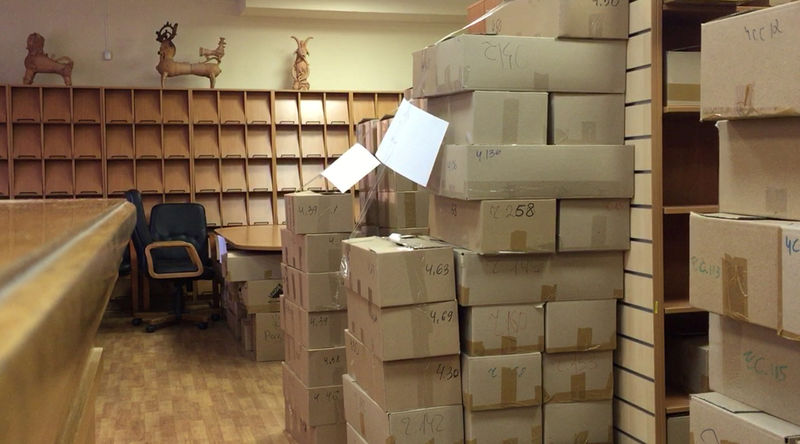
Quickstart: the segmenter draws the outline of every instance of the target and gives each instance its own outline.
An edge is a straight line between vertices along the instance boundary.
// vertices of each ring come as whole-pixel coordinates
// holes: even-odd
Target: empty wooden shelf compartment
[[[247,143],[246,141],[247,154],[249,158],[269,158],[273,156],[272,149],[271,132],[269,127],[265,126],[248,126],[247,129]]]
[[[14,196],[26,197],[42,196],[43,192],[43,179],[42,164],[41,160],[21,160],[13,162],[14,174],[13,172],[14,182]]]
[[[274,223],[273,219],[272,196],[270,193],[249,193],[248,198],[248,223],[251,225],[266,225]]]
[[[75,123],[101,123],[101,90],[93,88],[72,88],[73,101],[72,120]]]
[[[134,91],[134,117],[136,123],[161,123],[162,119],[161,114],[161,95],[159,90],[138,89]]]
[[[42,159],[42,154],[41,125],[37,124],[21,123],[23,124],[14,124],[12,127],[13,157],[16,159]]]
[[[190,161],[188,160],[164,160],[164,174],[165,192],[168,194],[191,193]]]
[[[219,193],[221,190],[219,164],[219,160],[213,160],[199,159],[194,161],[195,181],[195,193]]]
[[[266,159],[250,159],[247,163],[247,180],[249,187],[249,191],[254,192],[264,192],[271,191],[273,187],[272,168],[271,161]]]
[[[132,91],[128,89],[105,89],[105,123],[133,123],[133,110]]]
[[[220,150],[222,158],[245,158],[247,154],[246,150],[245,129],[245,125],[227,125],[220,128]]]
[[[109,160],[107,163],[107,191],[108,195],[119,195],[128,190],[136,188],[134,172],[134,164],[133,160]]]
[[[61,87],[57,88],[53,87],[47,87],[42,89],[42,120],[45,122],[54,122],[69,123],[71,120],[71,108],[70,89]]]
[[[50,196],[72,197],[73,193],[73,164],[72,160],[47,160],[45,163],[45,195]]]
[[[135,130],[135,154],[137,159],[158,159],[162,158],[162,137],[160,125],[136,125]]]
[[[221,183],[223,192],[243,192],[247,190],[245,167],[245,160],[222,160],[222,178]]]
[[[163,137],[164,157],[168,159],[178,158],[187,159],[190,157],[189,125],[165,125],[163,128]]]
[[[246,114],[246,122],[249,124],[255,124],[266,125],[271,123],[270,112],[270,96],[269,92],[251,92],[245,92]]]
[[[13,122],[41,122],[40,97],[40,89],[37,87],[11,87],[11,116]]]
[[[163,187],[162,164],[162,160],[138,160],[136,163],[136,180],[137,188],[144,194],[158,194],[163,193],[164,187]]]
[[[91,124],[89,125],[77,125],[73,126],[74,144],[74,157],[77,159],[101,159],[103,147],[102,141],[101,128],[100,124]]]
[[[44,157],[47,159],[72,159],[72,133],[70,124],[50,124],[44,126],[43,130],[44,140],[43,147]]]
[[[245,124],[245,99],[243,91],[220,91],[219,96],[220,120],[222,124]]]
[[[227,193],[222,195],[222,222],[223,226],[240,226],[247,225],[246,193]]]
[[[217,91],[198,91],[194,90],[192,93],[192,111],[193,119],[195,124],[212,124],[219,123],[219,116],[217,98]]]
[[[176,123],[181,124],[189,124],[188,91],[184,90],[162,90],[162,115],[163,123],[170,124]]]
[[[133,127],[129,125],[106,125],[106,159],[132,159],[134,156]]]

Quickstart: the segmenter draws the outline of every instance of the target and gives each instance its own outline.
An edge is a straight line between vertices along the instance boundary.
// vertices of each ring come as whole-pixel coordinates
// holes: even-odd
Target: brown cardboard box
[[[347,444],[369,444],[356,430],[351,424],[347,424]]]
[[[709,383],[708,364],[709,347],[707,335],[700,336],[672,336],[667,338],[666,364],[669,386],[681,388],[688,393],[704,393],[710,391]]]
[[[452,247],[428,238],[414,237],[405,237],[398,243],[387,238],[369,237],[349,239],[343,242],[343,252],[347,267],[344,286],[379,307],[397,306],[451,300],[455,299]]]
[[[443,240],[462,248],[467,248],[482,254],[494,254],[504,252],[527,253],[542,253],[555,252],[556,224],[556,201],[552,199],[530,200],[495,200],[469,201],[449,198],[433,195],[431,202],[430,231],[432,236]]]
[[[275,253],[253,252],[237,250],[229,250],[223,259],[225,271],[225,280],[231,282],[238,282],[251,281],[280,278],[280,272],[281,255]]]
[[[701,57],[701,120],[717,120],[800,115],[800,90],[792,80],[800,69],[797,42],[800,38],[800,29],[791,25],[800,21],[800,4],[789,4],[750,13],[727,17],[702,24],[701,31],[702,48]]]
[[[252,342],[256,361],[279,361],[284,359],[284,338],[280,323],[280,313],[255,313],[250,316],[250,327],[253,335]]]
[[[354,228],[352,196],[346,193],[320,193],[308,191],[303,191],[285,195],[285,201],[287,220],[287,229],[295,234],[326,233],[336,233],[351,232]]]
[[[628,3],[623,1],[611,4],[592,0],[525,0],[523,1],[514,1],[485,20],[485,33],[503,35],[580,38],[585,39],[628,39]]]
[[[613,409],[611,400],[601,401],[570,403],[549,403],[544,405],[544,443],[549,444],[572,443],[576,442],[598,444],[613,444]]]
[[[594,351],[612,350],[616,348],[616,300],[548,302],[545,307],[545,324],[546,352],[551,353]]]
[[[428,186],[429,190],[435,194],[452,198],[471,200],[494,199],[573,198],[631,198],[633,194],[633,147],[605,145],[589,146],[578,145],[568,146],[517,145],[443,145],[432,171]]]
[[[428,100],[428,112],[448,122],[449,124],[443,143],[448,144],[547,144],[548,108],[548,94],[540,92],[476,91],[470,91],[451,95],[432,98]]]
[[[306,310],[312,312],[346,310],[346,298],[341,283],[339,272],[321,273],[307,273],[283,264],[283,292],[287,299]]]
[[[623,293],[623,254],[618,252],[580,253],[570,253],[554,255],[506,255],[484,256],[465,249],[454,249],[459,305],[470,306],[528,303],[562,300],[583,300],[621,298]]]
[[[284,297],[282,307],[283,326],[285,333],[293,338],[302,345],[312,349],[344,346],[344,330],[347,325],[347,311],[308,312]]]
[[[279,302],[277,298],[270,297],[270,295],[277,286],[281,284],[281,280],[270,279],[266,280],[247,281],[241,284],[239,288],[239,298],[245,306],[248,313],[267,312],[275,312],[279,311]]]
[[[464,408],[470,411],[497,410],[515,407],[525,407],[542,405],[542,355],[537,352],[509,355],[487,356],[476,356],[462,355],[462,372]]]
[[[246,352],[254,352],[254,338],[252,324],[250,317],[247,317],[243,317],[239,319],[240,325],[241,336],[240,340],[243,347]]]
[[[572,200],[559,200],[558,205],[558,252],[626,250],[630,249],[630,201],[626,199],[574,199]]]
[[[389,443],[402,444],[435,443],[454,444],[463,442],[463,426],[462,409],[460,405],[443,406],[395,412],[386,412],[348,375],[343,375],[343,382],[346,421],[369,443]]]
[[[691,438],[694,442],[701,443],[705,442],[779,444],[800,442],[800,427],[760,411],[750,406],[720,394],[713,392],[693,395],[690,402],[690,416]]]
[[[800,424],[800,393],[797,389],[800,384],[800,343],[783,338],[775,334],[774,330],[734,320],[714,314],[709,315],[709,380],[711,389],[746,403],[773,415],[796,424]]]
[[[462,307],[460,314],[462,327],[461,331],[463,348],[464,352],[470,355],[478,356],[536,352],[544,350],[544,306],[540,304],[521,304],[517,305],[505,305]]]
[[[286,264],[299,270],[311,273],[319,273],[339,271],[341,259],[341,241],[349,237],[349,233],[336,233],[314,234],[296,235],[284,228],[281,231],[281,239],[283,254],[283,260]]]
[[[800,227],[783,228],[781,237],[782,243],[782,279],[781,298],[779,304],[778,332],[783,336],[796,341],[800,341],[800,319],[797,315],[800,311],[800,283],[797,278],[800,274]]]
[[[550,108],[548,138],[548,143],[556,145],[624,145],[625,129],[625,99],[623,94],[568,94],[554,93],[549,96]]]
[[[289,335],[284,336],[285,344],[285,357],[286,363],[306,387],[315,387],[337,385],[341,382],[341,375],[346,373],[347,367],[345,346],[317,349],[308,349],[297,342]]]
[[[379,360],[387,361],[459,354],[459,335],[457,306],[454,300],[434,303],[381,308],[372,304],[362,297],[348,290],[348,328],[351,334],[361,341]]]
[[[720,211],[738,214],[747,214],[782,219],[800,219],[800,180],[787,165],[800,163],[800,118],[779,118],[750,121],[723,121],[718,123],[719,133],[719,195]]]
[[[285,396],[300,418],[304,420],[307,425],[312,427],[329,424],[344,424],[344,409],[341,385],[307,388],[285,363],[282,363],[283,377],[283,387]]]
[[[402,192],[378,192],[378,219],[380,227],[391,228],[405,228],[428,227],[428,221],[429,193],[426,191],[406,191]]]
[[[542,444],[542,406],[537,406],[519,408],[511,408],[502,410],[464,411],[465,442],[472,444],[513,443],[521,443]]]
[[[229,329],[236,340],[240,341],[242,337],[242,328],[241,319],[236,312],[234,312],[226,308],[225,313],[226,323]]]
[[[384,171],[383,176],[378,185],[378,191],[395,192],[420,191],[424,189],[412,181],[384,166],[379,166],[378,173],[374,172],[370,174],[377,174],[376,181],[380,174],[381,169]],[[369,191],[367,190],[359,190],[362,191]]]
[[[700,104],[700,51],[666,51],[666,58],[665,66],[666,76],[666,88],[665,95],[667,106],[696,106]]]
[[[363,220],[364,224],[377,226],[379,221],[378,206],[375,202],[377,199],[377,195],[370,192],[376,185],[377,177],[373,171],[365,177],[359,184],[359,191],[358,195],[359,203],[358,207],[360,212],[358,216],[362,216],[361,212],[364,208],[368,209],[363,214]]]
[[[546,353],[542,355],[542,370],[544,403],[577,402],[607,400],[612,399],[614,393],[613,380],[613,351],[602,351],[600,352],[583,352],[561,353],[554,354]]]
[[[331,424],[316,426],[309,426],[307,422],[292,405],[287,402],[285,405],[285,429],[294,439],[297,443],[304,444],[342,444],[346,443],[346,424]]]
[[[666,444],[689,444],[693,442],[690,433],[690,415],[673,415],[671,416],[667,416],[667,439]]]

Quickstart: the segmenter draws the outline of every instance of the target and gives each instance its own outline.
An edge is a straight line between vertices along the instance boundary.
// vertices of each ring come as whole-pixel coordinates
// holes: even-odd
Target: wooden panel
[[[103,169],[102,162],[90,160],[75,161],[75,195],[100,196],[103,192]]]
[[[40,159],[42,156],[42,150],[41,125],[37,124],[26,124],[14,124],[12,128],[13,157],[19,159]]]
[[[278,161],[276,175],[277,183],[277,191],[295,191],[300,189],[301,185],[299,173],[299,166],[297,161],[291,160],[286,161]]]
[[[9,185],[9,161],[0,161],[0,197],[8,197],[10,192]]]
[[[161,114],[161,95],[159,90],[134,90],[134,117],[136,123],[161,123],[162,119]]]
[[[635,171],[647,171],[651,170],[652,149],[650,137],[642,139],[626,140],[625,145],[633,145],[635,149]]]
[[[617,444],[646,444],[631,437],[623,433],[620,430],[616,429],[614,431],[614,442]]]
[[[639,407],[651,413],[655,413],[655,383],[641,376],[618,367],[615,370],[615,396]]]
[[[270,103],[270,94],[267,92],[246,92],[246,120],[248,124],[268,124],[271,122]]]
[[[655,443],[655,417],[622,401],[614,399],[614,422],[617,428],[624,431],[628,434],[644,442],[651,443]]]
[[[651,28],[652,18],[652,0],[635,0],[630,3],[629,8],[629,34],[632,34],[646,30]]]
[[[664,119],[663,130],[664,137],[662,162],[664,190],[664,205],[699,205],[718,204],[718,186],[719,144],[718,133],[714,122],[699,122],[696,114],[686,114],[684,115],[672,115]]]
[[[133,112],[132,91],[125,89],[116,90],[108,89],[105,92],[105,121],[108,123],[133,123]]]
[[[8,126],[4,123],[0,123],[0,159],[6,159],[9,157],[8,146]],[[0,88],[0,94],[2,91]]]
[[[103,149],[101,129],[101,125],[86,124],[82,125],[76,125],[73,127],[74,135],[74,154],[75,158],[89,158],[100,159],[102,155]]]
[[[73,96],[73,105],[72,118],[74,123],[100,123],[101,119],[101,113],[100,88],[75,88],[72,90]]]
[[[652,210],[648,208],[631,208],[631,238],[652,240]]]
[[[218,127],[209,125],[193,126],[193,138],[194,158],[219,158],[220,156],[219,140],[218,135]]]
[[[187,193],[191,193],[190,164],[189,160],[165,160],[164,166],[165,170],[164,174],[165,186],[165,192],[174,194]]]
[[[625,273],[625,291],[623,300],[627,303],[640,306],[648,309],[652,309],[654,305],[653,302],[654,298],[653,293],[653,282],[652,278],[637,275],[629,273]]]
[[[320,124],[325,123],[323,108],[323,95],[319,93],[310,93],[302,92],[300,96],[300,117],[303,124]]]
[[[136,188],[134,172],[134,162],[129,160],[112,160],[107,162],[107,193],[110,195],[117,195],[122,194],[126,191]]]
[[[195,201],[204,206],[206,215],[206,221],[208,226],[215,227],[221,226],[222,222],[219,198],[219,194],[200,194],[195,196]]]
[[[353,123],[357,123],[364,119],[372,119],[378,117],[375,108],[375,98],[374,94],[368,93],[354,93],[353,98],[352,109]]]
[[[350,148],[349,137],[349,131],[347,127],[339,128],[332,128],[328,127],[326,137],[327,157],[338,157]]]
[[[284,196],[280,194],[277,199],[277,206],[276,204],[277,212],[277,216],[276,220],[278,224],[282,224],[282,225],[286,224],[286,216]]]
[[[12,87],[11,92],[11,111],[12,121],[17,122],[38,122],[41,120],[40,97],[40,90],[36,87]]]
[[[5,86],[0,86],[0,122],[7,122],[7,110],[6,93],[8,88]]]
[[[617,346],[617,350],[615,354],[615,363],[620,366],[646,376],[650,378],[654,378],[654,352],[653,348],[636,342],[623,337],[618,337]]]
[[[652,263],[653,259],[652,254],[652,245],[653,244],[635,241],[631,241],[631,249],[625,253],[625,270],[627,270],[652,275]]]
[[[158,159],[162,158],[161,125],[137,125],[135,128],[135,154],[137,159]]]
[[[398,99],[398,95],[394,93],[388,93],[382,94],[380,92],[377,96],[377,116],[382,117],[388,115],[394,115],[398,107],[399,102]]]
[[[43,88],[42,93],[42,121],[47,122],[56,122],[67,123],[71,121],[70,89],[66,88]]]
[[[163,123],[180,123],[184,124],[189,123],[188,96],[188,91],[176,90],[163,90],[162,93]]]
[[[315,159],[313,160],[304,160],[301,166],[301,177],[304,185],[304,189],[310,190],[321,191],[327,190],[326,182],[322,176],[318,176],[324,171],[324,161],[321,159]]]
[[[228,126],[222,126],[220,130],[220,146],[221,156],[224,158],[246,158],[246,151],[245,128],[243,125],[230,125]]]
[[[628,103],[638,102],[652,99],[652,92],[651,88],[652,84],[652,71],[650,67],[628,72],[626,76],[626,97],[625,102]]]
[[[144,194],[156,194],[163,193],[162,160],[143,160],[136,162],[136,174],[137,188]]]
[[[325,111],[328,124],[349,124],[348,101],[347,94],[342,94],[326,93]]]
[[[222,222],[224,226],[236,226],[247,225],[246,195],[243,193],[235,193],[233,194],[224,194],[222,198]]]
[[[73,168],[71,160],[49,160],[45,162],[45,193],[47,196],[68,197],[72,197],[73,193]]]
[[[272,145],[270,127],[266,126],[247,126],[247,140],[246,142],[247,154],[249,158],[267,158],[272,157]]]
[[[128,125],[106,125],[106,157],[109,159],[132,159],[134,155],[133,127]]]
[[[65,159],[72,158],[72,132],[69,124],[50,124],[44,126],[43,137],[44,135],[43,152],[45,158],[53,159],[58,158]]]
[[[301,140],[302,139],[301,147],[302,155],[305,158],[313,157],[320,158],[325,157],[325,150],[323,132],[322,127],[304,127],[302,130]]]
[[[244,92],[238,91],[221,91],[219,95],[220,119],[221,123],[226,124],[241,124],[245,123],[245,105]]]
[[[165,158],[182,158],[186,159],[190,157],[189,129],[189,125],[164,125],[163,130],[163,141]]]
[[[275,120],[277,124],[299,124],[299,119],[297,96],[295,93],[276,93],[275,98]]]
[[[218,193],[221,189],[219,163],[217,160],[195,160],[194,164],[195,178],[195,193]]]
[[[43,176],[41,160],[22,160],[13,162],[14,172],[14,192],[15,196],[41,196],[43,192]]]
[[[222,192],[243,192],[247,190],[245,167],[245,160],[222,160]],[[223,209],[223,218],[225,213]]]
[[[272,183],[272,177],[271,164],[270,160],[252,159],[247,162],[247,178],[249,191],[254,192],[258,192],[271,191],[273,186]]]
[[[286,157],[295,158],[300,157],[299,136],[297,127],[282,127],[276,129],[276,157]]]
[[[192,93],[192,116],[194,123],[208,124],[219,123],[219,116],[216,91],[200,91],[194,90]]]
[[[651,103],[645,103],[643,104],[628,106],[625,109],[625,137],[647,136],[650,135],[652,131],[651,116]]]
[[[651,32],[646,32],[628,39],[627,54],[627,68],[630,69],[651,64]]]
[[[618,304],[617,314],[618,320],[618,332],[626,336],[645,342],[649,344],[653,344],[654,338],[654,333],[653,314],[643,310],[623,304]]]
[[[634,191],[634,196],[632,202],[633,204],[644,205],[652,205],[652,173],[634,173],[634,182],[635,186]]]
[[[270,193],[250,193],[248,196],[248,221],[250,225],[256,225],[273,224],[272,197]]]

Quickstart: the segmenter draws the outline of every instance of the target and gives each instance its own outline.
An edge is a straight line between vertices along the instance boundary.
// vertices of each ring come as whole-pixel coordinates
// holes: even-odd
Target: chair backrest
[[[209,259],[207,229],[205,211],[202,205],[194,203],[167,203],[155,205],[151,211],[150,220],[150,235],[154,241],[180,240],[193,244],[203,262],[208,263]],[[165,257],[170,257],[174,259],[184,259],[186,255],[184,250],[178,249],[162,250]]]
[[[134,205],[136,209],[136,224],[132,234],[132,238],[137,255],[137,260],[141,269],[146,269],[145,249],[152,241],[152,239],[145,215],[141,194],[138,190],[133,189],[125,192],[125,196],[126,200]]]

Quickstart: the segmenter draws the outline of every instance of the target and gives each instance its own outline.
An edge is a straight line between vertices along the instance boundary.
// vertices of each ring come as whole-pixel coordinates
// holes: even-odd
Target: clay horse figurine
[[[24,61],[25,73],[23,80],[24,84],[29,85],[33,83],[33,80],[37,73],[53,73],[61,75],[66,86],[71,86],[71,75],[73,68],[73,61],[68,57],[63,57],[53,58],[43,51],[45,41],[44,37],[37,33],[31,33],[27,39],[27,47],[28,53]]]

